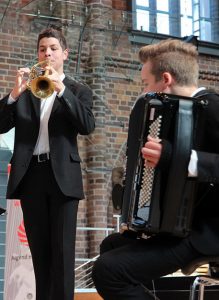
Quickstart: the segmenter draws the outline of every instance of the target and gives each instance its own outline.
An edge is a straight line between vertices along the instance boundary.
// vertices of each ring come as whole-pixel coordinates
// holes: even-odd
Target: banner
[[[35,281],[32,260],[27,240],[24,226],[22,210],[21,209],[19,200],[7,200],[7,210],[6,233],[6,251],[5,268],[5,272],[4,279],[5,277],[4,290],[4,300],[35,300]],[[10,172],[10,164],[8,170],[8,175]]]

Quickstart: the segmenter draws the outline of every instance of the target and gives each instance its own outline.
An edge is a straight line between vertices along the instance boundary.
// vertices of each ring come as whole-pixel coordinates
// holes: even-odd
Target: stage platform
[[[85,291],[87,290],[81,291],[77,291],[77,289],[75,295],[74,300],[103,300],[103,298],[101,298],[98,294],[95,289],[88,289],[91,291]]]

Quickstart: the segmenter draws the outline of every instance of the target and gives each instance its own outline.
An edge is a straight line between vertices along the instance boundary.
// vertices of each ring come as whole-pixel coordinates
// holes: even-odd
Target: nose
[[[45,52],[45,56],[48,57],[52,56],[51,55],[51,52],[49,48],[47,48]]]

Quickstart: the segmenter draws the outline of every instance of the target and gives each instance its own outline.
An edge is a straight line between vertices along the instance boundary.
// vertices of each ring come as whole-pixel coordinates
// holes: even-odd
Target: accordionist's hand
[[[162,145],[160,142],[162,141],[158,138],[154,138],[149,135],[147,139],[147,141],[141,151],[142,151],[142,155],[145,160],[145,165],[149,167],[156,167],[160,159],[162,150]]]

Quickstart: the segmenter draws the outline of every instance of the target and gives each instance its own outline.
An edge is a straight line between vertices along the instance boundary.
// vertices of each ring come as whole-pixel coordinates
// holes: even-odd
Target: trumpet
[[[48,70],[44,71],[43,66],[49,65],[49,61],[47,59],[36,64],[31,68],[29,76],[27,83],[27,88],[30,89],[34,96],[41,99],[44,99],[48,97],[53,94],[54,90],[54,85],[52,81],[47,77],[49,71]]]

